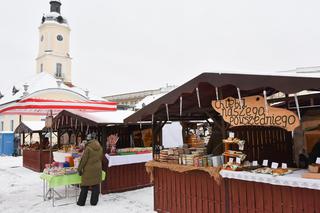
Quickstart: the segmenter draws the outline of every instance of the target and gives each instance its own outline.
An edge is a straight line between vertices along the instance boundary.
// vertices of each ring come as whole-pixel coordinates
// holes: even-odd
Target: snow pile
[[[58,206],[60,204],[73,202],[73,204],[61,206],[53,207],[51,201],[43,201],[42,194],[42,182],[39,177],[40,174],[32,171],[23,167],[22,166],[22,157],[0,157],[0,180],[1,184],[0,203],[0,212],[10,213],[31,212],[35,213],[38,212],[62,212],[75,213],[88,212],[103,213],[107,212],[120,213],[142,213],[153,212],[153,188],[151,187],[133,191],[121,193],[114,193],[105,195],[101,195],[98,205],[93,207],[89,205],[90,193],[88,195],[86,207],[80,207],[75,204],[75,199],[73,198],[57,201]]]

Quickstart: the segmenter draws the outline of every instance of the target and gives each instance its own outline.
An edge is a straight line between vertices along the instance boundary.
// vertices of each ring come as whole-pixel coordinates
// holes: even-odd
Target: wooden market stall
[[[157,145],[161,145],[161,130],[164,124],[168,121],[188,122],[193,121],[204,121],[212,127],[211,136],[206,148],[209,154],[220,155],[226,153],[222,141],[228,137],[228,131],[234,132],[235,137],[245,140],[244,152],[248,161],[256,161],[261,165],[265,159],[269,160],[269,167],[271,162],[284,163],[289,167],[297,166],[298,162],[294,160],[292,131],[298,126],[306,114],[320,107],[319,78],[276,76],[203,73],[143,108],[125,120],[126,125],[140,121],[152,121],[153,129],[153,143],[156,154]],[[261,174],[247,175],[251,173],[213,169],[204,169],[199,167],[176,164],[170,164],[163,162],[151,161],[146,164],[147,171],[151,172],[154,183],[154,210],[158,212],[319,212],[320,208],[318,200],[320,193],[320,180],[301,178],[307,170],[300,170],[281,177],[265,176]]]
[[[45,167],[45,164],[49,163],[50,156],[50,152],[49,145],[46,140],[45,136],[47,132],[44,121],[22,121],[18,126],[14,132],[19,134],[22,141],[22,145],[23,167],[30,169],[37,172],[42,172]],[[29,138],[28,145],[26,142],[26,138]],[[36,141],[32,141],[33,138],[36,138]]]
[[[150,125],[145,125],[141,126],[136,124],[132,125],[123,125],[123,119],[134,113],[131,111],[121,111],[121,110],[109,112],[86,112],[67,110],[61,112],[54,118],[53,123],[54,128],[58,133],[58,143],[60,150],[66,141],[63,142],[66,134],[68,139],[67,143],[78,145],[81,141],[86,139],[86,135],[89,133],[95,132],[99,141],[103,148],[105,156],[103,160],[103,169],[107,175],[105,181],[102,182],[102,194],[124,191],[150,186],[150,181],[149,176],[146,172],[144,163],[152,159],[152,153],[121,155],[110,155],[110,149],[107,145],[107,140],[110,135],[117,135],[119,138],[116,146],[117,150],[122,150],[132,146],[141,147],[148,146],[147,136],[144,138],[137,138],[136,135],[147,135],[143,132],[149,132],[150,128]],[[149,147],[151,143],[151,139],[150,137]]]

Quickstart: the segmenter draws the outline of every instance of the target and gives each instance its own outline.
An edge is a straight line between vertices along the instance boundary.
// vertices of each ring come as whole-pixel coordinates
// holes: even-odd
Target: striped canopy
[[[113,102],[103,101],[77,100],[56,100],[52,99],[34,98],[27,98],[10,104],[4,108],[0,109],[0,114],[4,114],[27,115],[47,115],[52,112],[54,115],[58,113],[63,110],[68,109],[76,110],[93,112],[104,111],[117,111],[117,103]]]

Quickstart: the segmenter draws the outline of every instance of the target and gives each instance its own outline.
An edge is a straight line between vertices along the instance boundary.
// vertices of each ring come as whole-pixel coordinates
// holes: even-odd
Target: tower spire
[[[51,0],[50,3],[50,12],[56,12],[60,14],[60,10],[61,4],[60,0]]]

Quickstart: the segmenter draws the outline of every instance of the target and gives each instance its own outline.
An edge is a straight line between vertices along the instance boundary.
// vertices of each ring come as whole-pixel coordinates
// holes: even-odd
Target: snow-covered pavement
[[[39,178],[40,174],[32,171],[23,167],[22,166],[22,157],[0,157],[0,212],[4,213],[37,212],[66,212],[70,213],[93,212],[98,213],[102,212],[123,213],[140,213],[153,212],[153,187],[148,187],[143,189],[121,193],[114,193],[100,196],[100,199],[98,205],[93,207],[89,205],[90,194],[88,194],[87,203],[86,207],[78,207],[75,203],[75,199],[70,198],[66,200],[61,200],[56,204],[61,204],[64,202],[74,202],[73,204],[61,206],[53,207],[51,201],[43,201],[42,194],[42,182]]]

